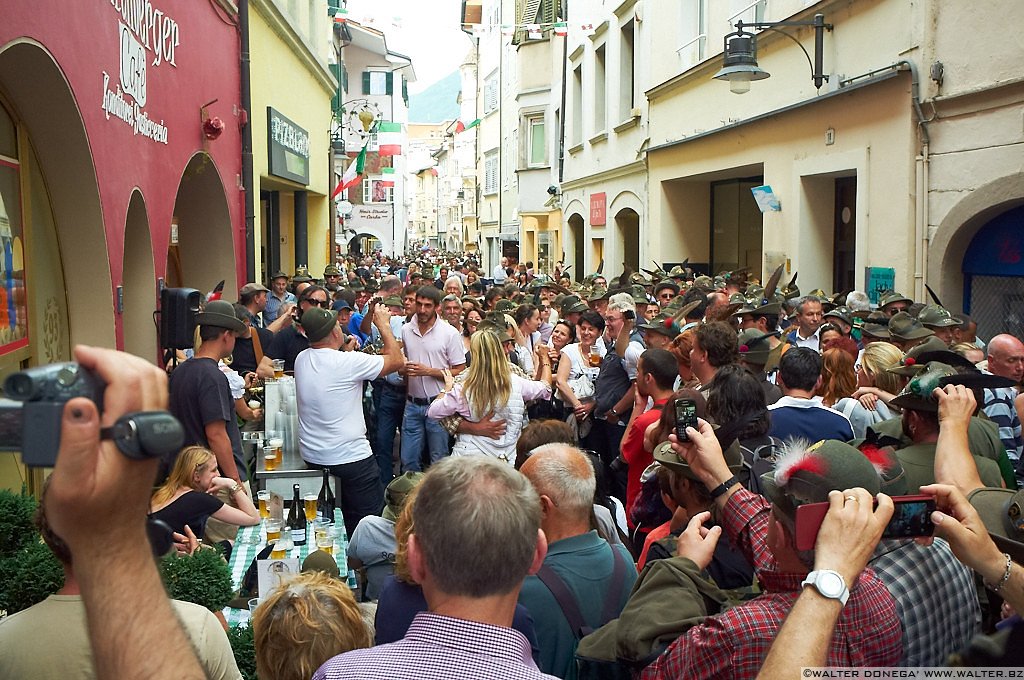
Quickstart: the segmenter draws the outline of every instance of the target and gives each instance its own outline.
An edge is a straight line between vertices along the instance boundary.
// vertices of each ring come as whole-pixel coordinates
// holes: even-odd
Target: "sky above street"
[[[353,20],[367,23],[373,27],[384,32],[389,49],[412,58],[418,82],[410,84],[410,92],[417,93],[457,69],[472,46],[472,40],[460,30],[461,0],[348,0],[347,7]]]

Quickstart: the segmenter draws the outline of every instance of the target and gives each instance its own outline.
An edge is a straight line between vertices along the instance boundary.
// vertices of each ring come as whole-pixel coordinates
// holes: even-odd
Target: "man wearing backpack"
[[[580,638],[618,616],[626,602],[637,576],[632,558],[623,546],[609,544],[590,528],[596,481],[591,463],[581,451],[567,444],[549,444],[536,448],[520,470],[532,483],[541,500],[541,526],[548,541],[548,552],[538,574],[526,577],[518,601],[531,612],[540,647],[539,667],[545,673],[572,680],[577,677],[575,653]]]

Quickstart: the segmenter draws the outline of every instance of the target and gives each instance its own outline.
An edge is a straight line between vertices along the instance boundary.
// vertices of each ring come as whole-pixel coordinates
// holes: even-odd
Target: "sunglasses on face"
[[[314,306],[319,306],[325,308],[329,307],[330,303],[328,300],[314,299],[311,298],[306,300],[307,303]]]

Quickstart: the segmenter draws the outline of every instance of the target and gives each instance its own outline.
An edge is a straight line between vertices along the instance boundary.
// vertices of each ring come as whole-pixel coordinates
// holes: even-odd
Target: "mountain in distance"
[[[410,93],[409,110],[409,121],[413,123],[440,123],[446,120],[453,120],[459,117],[460,108],[457,100],[461,87],[459,71],[455,71],[441,79],[418,94]]]

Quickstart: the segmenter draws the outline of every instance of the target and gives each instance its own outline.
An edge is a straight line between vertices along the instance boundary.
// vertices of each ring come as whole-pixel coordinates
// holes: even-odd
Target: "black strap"
[[[561,577],[547,564],[543,564],[537,574],[540,581],[549,589],[562,611],[577,641],[593,632],[595,628],[587,625],[579,606],[578,601]],[[625,560],[613,546],[609,545],[613,555],[614,563],[611,586],[606,596],[605,604],[597,628],[618,616],[619,610],[619,601],[621,597],[625,568]]]

